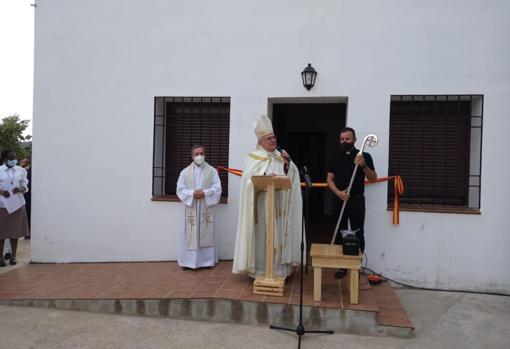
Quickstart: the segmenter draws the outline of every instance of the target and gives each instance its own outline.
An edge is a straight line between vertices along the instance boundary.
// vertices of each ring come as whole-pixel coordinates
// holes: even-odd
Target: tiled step
[[[210,270],[184,271],[173,262],[141,263],[54,264],[50,265],[32,264],[0,275],[0,304],[24,306],[34,306],[129,315],[157,316],[197,320],[292,327],[298,325],[300,282],[295,273],[286,279],[283,297],[253,295],[253,281],[248,276],[231,274],[232,263],[227,261]],[[303,276],[303,310],[305,327],[318,330],[330,330],[369,335],[388,335],[384,327],[379,325],[377,318],[387,319],[386,313],[378,315],[381,309],[386,309],[390,303],[386,298],[397,297],[394,293],[381,293],[380,298],[388,304],[381,308],[377,298],[364,278],[360,279],[359,305],[351,305],[343,282],[333,278],[334,270],[325,270],[323,278],[323,298],[321,302],[313,301],[313,271]],[[412,334],[412,328],[399,326],[394,322],[390,335],[407,337]]]
[[[374,299],[377,303],[379,307],[379,311],[376,318],[380,326],[396,327],[414,329],[413,325],[395,293],[393,287],[387,282],[383,282],[382,284],[371,287],[375,298]]]

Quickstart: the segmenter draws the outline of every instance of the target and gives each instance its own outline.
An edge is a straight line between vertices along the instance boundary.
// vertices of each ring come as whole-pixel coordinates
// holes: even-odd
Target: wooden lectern
[[[251,178],[255,191],[266,191],[266,197],[265,203],[266,207],[266,272],[265,276],[256,277],[253,288],[253,293],[261,295],[283,296],[283,291],[285,278],[274,276],[274,259],[275,255],[274,240],[275,210],[275,192],[279,190],[284,190],[291,189],[291,182],[288,176],[252,176]]]

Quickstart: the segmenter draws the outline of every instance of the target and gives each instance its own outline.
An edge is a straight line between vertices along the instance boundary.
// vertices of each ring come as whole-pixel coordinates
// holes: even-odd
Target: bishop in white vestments
[[[177,184],[177,195],[184,205],[184,227],[181,237],[181,243],[178,260],[178,264],[185,269],[194,269],[206,267],[212,267],[218,262],[218,258],[215,244],[214,225],[214,216],[212,210],[212,206],[216,205],[220,199],[222,190],[220,181],[217,170],[205,162],[205,150],[203,146],[194,146],[192,149],[192,156],[193,162],[180,173]]]
[[[266,115],[262,115],[258,120],[255,126],[255,132],[258,139],[257,149],[249,153],[245,163],[241,180],[239,211],[233,266],[233,273],[241,273],[246,272],[252,277],[265,275],[266,248],[265,239],[266,235],[265,218],[265,192],[255,192],[251,178],[252,176],[271,175],[286,175],[291,179],[292,189],[275,192],[276,212],[274,243],[275,250],[274,267],[275,276],[284,278],[290,274],[292,265],[300,263],[300,249],[302,218],[302,195],[301,197],[299,171],[286,152],[276,150],[277,145],[271,122]]]

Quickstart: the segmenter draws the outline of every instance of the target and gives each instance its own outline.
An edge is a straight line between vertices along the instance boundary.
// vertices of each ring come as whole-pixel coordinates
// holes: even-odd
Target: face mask
[[[340,144],[341,148],[345,151],[349,151],[350,150],[354,147],[354,143],[346,142]]]
[[[13,167],[17,165],[17,160],[15,159],[11,160],[7,160],[6,162],[6,166],[11,168],[12,167]]]
[[[194,159],[194,161],[197,166],[201,166],[204,162],[205,158],[203,155],[197,155]]]

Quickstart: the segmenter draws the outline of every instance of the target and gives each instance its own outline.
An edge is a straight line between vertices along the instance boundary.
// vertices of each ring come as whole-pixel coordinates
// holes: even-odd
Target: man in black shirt
[[[347,127],[340,131],[340,150],[331,160],[328,168],[327,181],[328,186],[338,199],[335,198],[335,205],[339,214],[343,201],[347,201],[344,213],[336,236],[335,243],[341,244],[342,238],[340,231],[348,229],[348,220],[350,224],[350,230],[356,231],[356,235],[360,241],[360,248],[363,253],[365,248],[364,231],[365,210],[364,187],[365,176],[370,181],[377,178],[372,158],[368,153],[357,155],[359,150],[355,148],[356,137],[354,129]],[[358,168],[353,184],[349,193],[347,191],[356,163]],[[343,273],[339,271],[334,276],[341,277]]]

